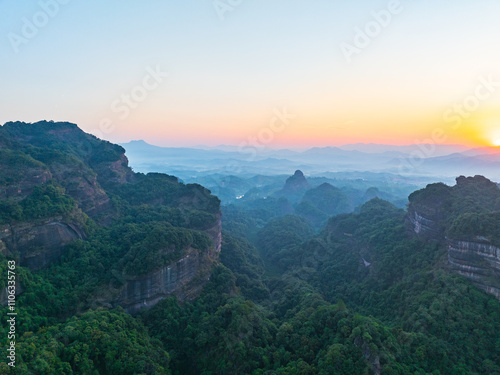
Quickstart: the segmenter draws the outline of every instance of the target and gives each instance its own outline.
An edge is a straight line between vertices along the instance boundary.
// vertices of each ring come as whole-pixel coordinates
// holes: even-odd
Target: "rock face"
[[[213,241],[213,245],[208,251],[201,253],[194,249],[190,248],[185,251],[186,255],[180,259],[164,267],[160,268],[149,274],[127,280],[123,288],[119,297],[112,302],[113,306],[122,306],[128,313],[133,314],[153,306],[159,301],[169,296],[174,296],[181,301],[186,300],[190,300],[197,296],[203,286],[209,279],[210,271],[210,267],[218,258],[221,248],[221,222],[220,215],[215,226],[206,231]]]
[[[132,314],[136,313],[143,309],[152,307],[160,300],[171,295],[175,295],[178,299],[183,300],[190,296],[185,291],[194,292],[193,288],[189,288],[189,284],[198,272],[200,264],[200,258],[198,254],[191,252],[187,256],[166,267],[160,269],[151,274],[128,281],[121,295],[113,304],[121,306],[128,312]]]
[[[425,189],[412,193],[409,198],[410,202],[408,208],[407,223],[407,227],[420,238],[425,239],[430,239],[440,241],[444,235],[443,221],[447,218],[447,209],[450,203],[449,200],[452,193],[452,188],[443,184],[442,183],[428,185]]]
[[[424,217],[422,213],[414,206],[410,206],[408,209],[408,214],[407,219],[409,226],[413,231],[416,235],[432,239],[439,240],[441,234],[439,230],[439,221],[438,221]]]
[[[4,255],[10,255],[19,254],[20,264],[18,265],[27,267],[33,270],[37,270],[45,267],[57,259],[63,254],[65,246],[77,239],[83,239],[85,235],[76,226],[62,222],[62,218],[51,218],[44,222],[26,223],[20,223],[13,225],[6,225],[0,226],[0,249]]]
[[[448,251],[448,265],[450,270],[470,279],[477,286],[500,300],[500,247],[493,243],[493,238],[497,236],[496,231],[487,228],[495,228],[491,223],[490,214],[493,219],[498,211],[497,205],[500,197],[500,190],[497,185],[481,176],[467,178],[462,176],[457,179],[457,185],[450,187],[443,184],[433,184],[424,189],[410,195],[410,202],[406,221],[408,229],[421,239],[439,241]],[[474,228],[467,224],[471,223],[483,223]]]
[[[61,185],[65,188],[66,193],[78,202],[81,209],[89,216],[97,219],[99,215],[110,209],[110,199],[97,180],[96,174],[87,167],[83,166],[76,170],[70,166],[66,165],[52,165],[54,178],[58,181],[61,181]]]
[[[448,259],[451,269],[464,276],[470,279],[479,287],[500,300],[500,248],[492,245],[482,238],[476,238],[474,242],[448,240]]]

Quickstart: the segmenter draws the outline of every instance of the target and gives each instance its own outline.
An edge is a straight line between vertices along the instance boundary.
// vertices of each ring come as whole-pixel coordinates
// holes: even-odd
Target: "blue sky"
[[[2,0],[0,4],[0,123],[12,120],[34,121],[45,119],[76,122],[84,129],[116,142],[142,138],[156,144],[179,145],[238,143],[267,126],[277,108],[286,108],[297,116],[292,125],[272,139],[275,145],[320,145],[367,141],[408,144],[427,136],[438,126],[447,108],[472,93],[480,77],[500,76],[500,3],[496,1],[400,1],[398,14],[392,14],[389,22],[349,63],[342,50],[342,43],[353,45],[357,27],[363,30],[374,20],[373,12],[386,12],[391,1],[355,1],[243,0],[220,18],[212,1],[90,1],[66,0],[64,5],[54,0],[26,2]],[[474,112],[460,131],[450,134],[449,142],[476,143],[491,138],[498,120],[499,89]],[[141,84],[151,69],[160,69],[169,75],[123,118],[110,107]],[[11,38],[22,37],[25,21],[44,24],[16,50]],[[104,119],[110,119],[112,127],[99,128]],[[56,3],[59,9],[44,5]]]

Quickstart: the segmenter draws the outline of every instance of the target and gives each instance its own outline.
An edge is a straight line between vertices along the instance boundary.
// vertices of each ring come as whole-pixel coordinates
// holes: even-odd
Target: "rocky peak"
[[[296,192],[307,189],[309,188],[309,184],[302,171],[298,170],[296,170],[293,176],[289,177],[286,181],[283,190],[290,192]]]

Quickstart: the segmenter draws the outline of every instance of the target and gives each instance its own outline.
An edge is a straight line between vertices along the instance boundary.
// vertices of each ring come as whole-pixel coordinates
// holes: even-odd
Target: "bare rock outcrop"
[[[64,252],[65,246],[77,239],[82,239],[86,236],[81,229],[74,225],[62,221],[62,218],[51,218],[43,221],[18,223],[17,224],[0,226],[0,250],[4,255],[18,256],[19,260],[21,266],[25,266],[33,270],[37,270],[46,267],[61,256]]]
[[[160,268],[146,275],[130,278],[125,281],[125,285],[121,288],[120,295],[112,303],[113,306],[120,305],[129,313],[134,314],[144,309],[147,309],[155,305],[160,300],[170,296],[174,296],[179,300],[191,300],[196,297],[209,279],[210,273],[213,263],[217,261],[221,248],[221,220],[219,216],[215,225],[211,228],[205,231],[211,238],[213,242],[213,246],[206,251],[201,252],[195,249],[190,248],[185,251],[183,257],[168,265]]]

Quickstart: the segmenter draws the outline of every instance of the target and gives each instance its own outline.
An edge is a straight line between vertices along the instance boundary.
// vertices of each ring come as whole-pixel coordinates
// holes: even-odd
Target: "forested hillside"
[[[160,174],[139,174],[132,171],[121,147],[98,139],[81,131],[76,125],[67,123],[40,122],[35,124],[8,123],[0,128],[0,259],[2,315],[6,317],[8,260],[16,261],[17,363],[12,373],[25,374],[168,373],[168,354],[151,338],[143,325],[129,315],[152,306],[165,297],[174,296],[180,300],[195,299],[209,278],[213,264],[219,257],[221,236],[219,200],[199,185],[184,185],[172,176]],[[0,339],[3,346],[7,347],[7,321],[3,318]],[[5,374],[8,368],[4,360],[0,367]]]

